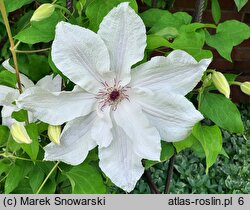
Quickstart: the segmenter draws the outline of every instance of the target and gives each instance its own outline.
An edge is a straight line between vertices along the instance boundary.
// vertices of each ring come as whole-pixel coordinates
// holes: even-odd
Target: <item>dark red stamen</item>
[[[110,94],[109,98],[110,96],[110,100],[115,101],[120,95],[119,91],[115,90],[113,90]]]

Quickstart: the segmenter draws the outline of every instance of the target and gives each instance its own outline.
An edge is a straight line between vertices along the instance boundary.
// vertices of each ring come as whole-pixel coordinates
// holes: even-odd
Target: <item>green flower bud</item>
[[[13,138],[17,143],[24,144],[31,144],[32,142],[32,141],[29,136],[23,124],[19,123],[13,123],[11,126],[10,131]]]
[[[220,92],[226,96],[228,99],[230,95],[230,87],[228,82],[224,75],[220,72],[213,71],[212,78],[212,80],[215,86],[218,90]]]
[[[248,95],[250,95],[250,82],[243,82],[242,84],[241,82],[240,88],[242,92]]]
[[[49,125],[48,128],[48,135],[50,140],[54,143],[59,145],[60,143],[61,127],[62,126],[57,126]]]
[[[53,4],[45,3],[47,4],[43,4],[37,8],[33,14],[32,18],[31,16],[31,21],[40,21],[49,17],[52,15],[55,9],[55,6]]]

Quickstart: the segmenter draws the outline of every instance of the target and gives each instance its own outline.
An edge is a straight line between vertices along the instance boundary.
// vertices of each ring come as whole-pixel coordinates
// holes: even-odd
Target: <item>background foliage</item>
[[[152,174],[152,179],[163,193],[169,158],[177,151],[177,155],[171,192],[180,193],[250,193],[249,166],[249,145],[250,110],[249,105],[242,107],[240,113],[237,106],[215,85],[211,78],[214,71],[210,69],[205,73],[201,83],[194,91],[187,96],[197,107],[206,118],[205,120],[195,126],[191,135],[184,140],[174,144],[162,143],[161,163],[148,160],[144,160],[144,165]],[[44,153],[42,147],[49,143],[47,132],[48,125],[44,123],[31,123],[25,127],[33,141],[31,145],[18,144],[13,140],[8,127],[0,125],[0,192],[7,193],[121,193],[101,171],[98,166],[98,158],[97,149],[92,150],[85,161],[81,165],[73,167],[64,163],[42,162]],[[56,68],[51,59],[50,52],[51,43],[54,38],[56,24],[62,20],[97,31],[100,23],[105,15],[115,6],[124,1],[120,0],[74,0],[71,8],[66,9],[66,0],[56,0],[56,11],[47,18],[38,22],[30,22],[30,18],[36,9],[43,3],[53,3],[49,0],[4,0],[16,46],[20,71],[35,82],[47,75],[52,73],[61,75],[64,79],[65,90],[73,89],[73,84]],[[250,29],[248,25],[236,20],[228,20],[220,23],[220,6],[218,0],[211,0],[214,23],[193,23],[192,18],[188,13],[182,12],[171,13],[165,9],[171,7],[173,0],[158,0],[152,9],[155,1],[143,0],[149,6],[146,11],[139,13],[147,28],[147,46],[143,62],[155,55],[167,55],[171,50],[182,49],[189,53],[198,61],[204,58],[209,58],[213,55],[208,46],[215,49],[224,59],[231,61],[232,48],[250,37]],[[10,44],[8,40],[2,17],[0,15],[0,63],[11,57],[9,49]],[[16,87],[16,79],[14,74],[7,71],[1,66],[0,71],[0,84],[12,87]],[[149,185],[143,176],[133,193],[150,193]],[[11,114],[18,121],[25,121],[25,114],[23,110]],[[231,85],[240,85],[234,82],[237,75],[227,74],[224,79]],[[138,6],[136,0],[128,0],[133,9],[138,13]],[[239,11],[247,1],[241,1],[234,0]]]

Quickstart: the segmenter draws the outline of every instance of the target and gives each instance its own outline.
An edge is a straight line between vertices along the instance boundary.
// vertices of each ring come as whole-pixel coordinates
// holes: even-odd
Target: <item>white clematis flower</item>
[[[18,89],[9,87],[2,85],[0,85],[0,106],[3,106],[1,113],[2,117],[2,125],[5,125],[9,127],[14,123],[19,124],[17,123],[23,124],[19,122],[18,122],[14,119],[11,116],[14,111],[18,111],[21,109],[12,103],[20,96]],[[45,77],[38,81],[36,85],[27,77],[23,74],[20,74],[20,79],[22,83],[23,90],[36,86],[39,87],[53,91],[60,91],[61,87],[61,77],[57,75],[54,79],[52,75],[45,76]],[[9,64],[9,60],[5,60],[2,64],[4,68],[12,73],[15,73],[15,69]],[[28,113],[29,118],[29,122],[33,122],[37,119],[33,117],[32,113]]]
[[[146,45],[146,32],[144,24],[138,15],[125,3],[121,3],[115,8],[111,10],[103,20],[97,34],[85,28],[63,22],[57,23],[55,39],[52,46],[52,59],[59,70],[77,85],[71,93],[66,91],[53,93],[39,88],[32,88],[24,92],[18,100],[18,106],[33,112],[35,117],[50,124],[59,125],[69,120],[61,134],[60,145],[51,143],[45,147],[45,160],[59,160],[74,165],[80,164],[86,157],[89,150],[98,145],[100,162],[100,168],[116,185],[129,192],[134,188],[136,183],[143,173],[144,170],[141,159],[159,160],[161,149],[160,140],[175,141],[184,139],[191,131],[194,124],[204,118],[184,96],[195,87],[212,59],[204,59],[197,63],[192,56],[181,50],[172,51],[167,57],[154,57],[149,61],[130,70],[132,65],[143,59]]]

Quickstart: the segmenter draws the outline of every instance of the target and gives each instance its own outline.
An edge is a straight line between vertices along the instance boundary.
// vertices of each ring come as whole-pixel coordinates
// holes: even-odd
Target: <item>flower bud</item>
[[[17,143],[24,144],[31,144],[32,142],[32,141],[29,136],[23,124],[22,123],[18,123],[16,122],[12,124],[10,128],[10,131],[13,138]]]
[[[47,4],[43,4],[37,8],[33,14],[32,18],[31,16],[31,21],[40,21],[49,17],[52,15],[55,9],[55,6],[53,4],[45,3]]]
[[[242,83],[241,83],[240,87],[241,91],[248,95],[250,95],[250,82],[244,82]]]
[[[228,98],[229,98],[230,94],[230,88],[227,80],[224,75],[220,72],[213,71],[212,78],[212,80],[215,86],[218,90],[220,92],[223,94]]]
[[[49,125],[48,128],[48,135],[50,140],[54,143],[59,145],[60,143],[61,127],[62,126],[57,126]]]

